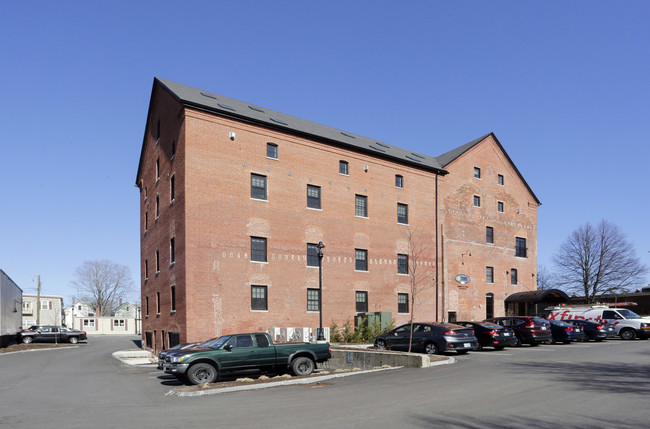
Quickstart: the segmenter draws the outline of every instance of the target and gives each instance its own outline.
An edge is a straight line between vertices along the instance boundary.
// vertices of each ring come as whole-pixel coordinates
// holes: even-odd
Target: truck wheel
[[[33,338],[29,336],[26,336],[22,337],[22,342],[25,344],[29,344],[33,342]]]
[[[619,334],[620,338],[624,340],[631,340],[635,339],[636,335],[635,331],[632,329],[623,329]]]
[[[69,342],[72,344],[77,344],[78,342],[78,338],[73,336],[69,338]]]
[[[305,376],[309,375],[313,372],[315,368],[315,364],[313,360],[309,358],[305,357],[298,357],[292,361],[291,365],[291,369],[294,375],[299,376]]]
[[[217,379],[218,373],[216,368],[209,364],[205,363],[197,363],[189,368],[187,374],[187,378],[190,383],[195,385],[207,383],[214,383]]]

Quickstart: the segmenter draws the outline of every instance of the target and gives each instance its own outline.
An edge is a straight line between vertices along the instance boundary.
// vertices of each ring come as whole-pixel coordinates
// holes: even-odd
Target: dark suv
[[[505,317],[495,317],[484,321],[493,323],[513,329],[518,340],[516,346],[520,346],[524,343],[536,346],[544,342],[551,342],[552,336],[549,321],[538,317],[514,316],[509,316]]]

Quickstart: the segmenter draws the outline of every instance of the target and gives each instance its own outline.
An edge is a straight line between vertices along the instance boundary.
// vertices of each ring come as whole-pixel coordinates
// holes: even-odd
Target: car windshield
[[[209,340],[199,345],[198,344],[198,348],[213,348],[215,349],[220,347],[232,337],[228,334],[227,336],[223,336],[218,338]]]
[[[630,310],[626,309],[621,309],[616,311],[620,312],[618,313],[620,314],[627,319],[639,319],[642,317]]]

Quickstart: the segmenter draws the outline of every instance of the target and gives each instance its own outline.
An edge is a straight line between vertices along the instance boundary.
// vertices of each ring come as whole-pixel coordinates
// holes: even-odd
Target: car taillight
[[[449,330],[445,332],[444,331],[443,335],[452,335],[456,333],[457,332],[451,331],[453,330]]]
[[[526,325],[523,327],[530,329],[534,328],[535,326],[534,322],[530,321],[532,322],[530,322]]]
[[[566,331],[568,332],[573,331],[573,327],[566,327],[565,330]]]
[[[498,335],[498,332],[496,330],[492,330],[488,332],[488,334],[494,336]]]

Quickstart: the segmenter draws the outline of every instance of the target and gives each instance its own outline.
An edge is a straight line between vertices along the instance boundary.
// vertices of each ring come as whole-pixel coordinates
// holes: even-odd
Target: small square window
[[[278,145],[273,143],[267,143],[267,157],[270,158],[274,159],[278,159]]]
[[[355,197],[355,215],[359,217],[368,217],[368,215],[367,196],[357,195]]]
[[[307,185],[307,207],[315,209],[321,209],[321,187],[319,186]]]
[[[307,289],[307,311],[319,311],[320,307],[319,304],[319,289]]]
[[[474,167],[474,178],[479,179],[481,178],[481,169],[477,167]]]
[[[409,295],[405,293],[398,293],[398,313],[409,313],[409,302],[408,297]]]
[[[251,237],[251,261],[260,262],[267,262],[267,239],[260,237]]]
[[[494,244],[494,232],[493,227],[487,226],[486,229],[486,243],[490,244]]]
[[[345,161],[341,160],[340,162],[339,160],[339,173],[343,175],[349,175],[349,165],[347,161]]]
[[[408,224],[408,205],[406,204],[398,203],[397,206],[397,222],[401,224]]]
[[[368,251],[364,249],[355,249],[355,270],[360,271],[368,271]]]
[[[500,174],[498,176],[498,185],[503,186],[504,186],[504,176]]]
[[[474,196],[473,199],[473,203],[474,207],[476,207],[480,208],[481,206],[481,200],[480,196]]]
[[[266,311],[268,310],[267,293],[267,286],[251,286],[251,310]]]
[[[368,292],[366,291],[356,291],[355,295],[356,297],[356,312],[368,312]]]
[[[408,274],[409,272],[409,260],[408,255],[404,254],[398,254],[398,258],[397,269],[398,274]]]
[[[251,199],[267,200],[267,177],[263,175],[255,174],[251,174]]]
[[[491,284],[495,283],[494,282],[494,269],[495,268],[487,266],[489,267],[486,267],[486,283]]]
[[[396,175],[395,178],[395,186],[399,188],[403,188],[403,176],[399,175]]]
[[[504,211],[504,203],[502,202],[498,202],[498,212],[503,213]]]
[[[511,286],[512,285],[517,285],[518,283],[518,274],[517,269],[512,268],[510,271]]]

